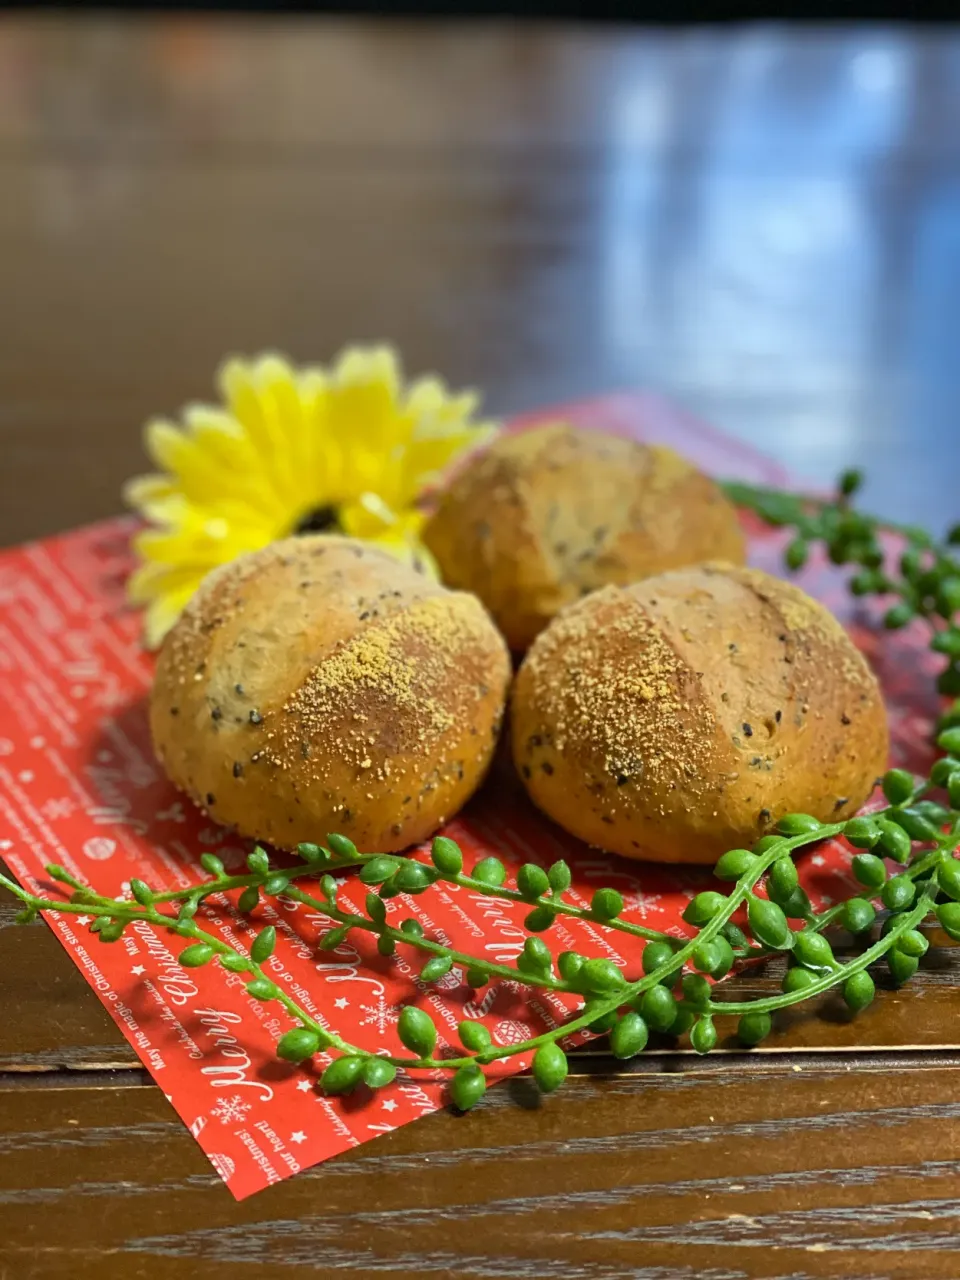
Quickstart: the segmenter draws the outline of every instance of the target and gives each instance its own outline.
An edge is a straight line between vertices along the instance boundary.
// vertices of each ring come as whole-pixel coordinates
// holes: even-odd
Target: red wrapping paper
[[[119,518],[0,554],[0,855],[23,884],[50,891],[43,865],[55,860],[103,892],[122,893],[136,876],[158,889],[185,885],[201,877],[199,855],[214,851],[230,870],[240,869],[249,847],[202,815],[166,781],[152,753],[145,712],[153,659],[139,647],[139,618],[123,602],[134,520]],[[444,1082],[420,1072],[374,1094],[364,1088],[345,1098],[326,1098],[316,1084],[327,1058],[297,1068],[276,1060],[274,1042],[292,1023],[276,1003],[261,1005],[246,994],[243,978],[215,965],[188,971],[176,962],[181,940],[137,923],[114,945],[104,945],[85,930],[82,916],[48,916],[51,927],[237,1199],[445,1105]],[[395,1022],[401,1005],[414,1001],[434,1015],[443,1042],[456,1046],[455,1025],[462,1017],[481,1019],[502,1046],[537,1034],[565,1017],[573,999],[503,981],[472,993],[457,966],[439,985],[426,987],[417,980],[422,954],[404,947],[395,958],[379,957],[370,935],[354,932],[334,953],[314,946],[326,920],[291,901],[263,905],[251,924],[236,912],[234,896],[209,898],[202,922],[228,941],[272,921],[280,933],[270,975],[324,1023],[361,1047],[400,1049]],[[587,849],[532,810],[502,757],[483,790],[445,831],[462,845],[468,865],[493,852],[506,863],[511,878],[523,861],[568,860],[573,873],[572,899],[585,905],[597,884],[613,884],[626,898],[625,918],[685,936],[681,913],[692,894],[711,882],[708,871],[635,864]],[[840,574],[816,556],[799,580],[843,617],[881,674],[891,713],[894,762],[923,770],[937,702],[929,675],[937,668],[919,630],[891,637],[876,628],[876,611],[853,614]],[[510,425],[520,427],[557,417],[674,447],[713,474],[775,484],[786,481],[778,467],[651,396],[614,395],[527,416]],[[429,933],[461,950],[512,963],[522,946],[525,908],[441,884],[419,897],[390,900],[391,918],[415,916]],[[544,938],[555,952],[569,948],[610,958],[638,977],[641,944],[607,927],[562,917]],[[847,892],[849,850],[832,843],[800,858],[801,878],[818,907]],[[751,523],[751,560],[777,573],[784,536]],[[345,875],[340,903],[360,909],[365,891],[353,872]],[[528,1067],[526,1057],[511,1057],[489,1068],[493,1080]]]

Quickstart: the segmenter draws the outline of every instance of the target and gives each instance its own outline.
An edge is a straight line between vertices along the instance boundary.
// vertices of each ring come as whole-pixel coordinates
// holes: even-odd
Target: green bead
[[[786,994],[794,994],[804,991],[815,984],[818,980],[817,975],[807,969],[800,967],[791,967],[786,972],[781,984],[782,991]]]
[[[698,1054],[703,1055],[707,1054],[716,1046],[718,1038],[717,1032],[712,1019],[707,1017],[702,1017],[693,1026],[690,1037],[692,1047]]]
[[[276,930],[274,926],[268,925],[259,933],[250,948],[250,955],[255,963],[261,964],[271,956],[276,944]]]
[[[473,966],[467,968],[465,979],[467,985],[476,990],[487,984],[490,980],[489,975],[486,971],[481,968]]]
[[[482,1052],[490,1047],[492,1040],[490,1031],[480,1022],[469,1020],[463,1020],[458,1025],[457,1031],[460,1041],[466,1049],[478,1053]]]
[[[907,954],[895,948],[887,953],[886,958],[887,965],[894,980],[898,985],[902,985],[915,975],[920,961],[915,957]]]
[[[926,842],[936,840],[939,834],[938,828],[922,813],[912,808],[891,809],[888,814],[888,819],[902,829],[914,841]]]
[[[536,967],[549,972],[552,968],[553,959],[552,954],[540,937],[528,937],[525,941],[522,954]]]
[[[430,1056],[436,1044],[437,1032],[433,1021],[427,1013],[413,1005],[407,1005],[401,1010],[397,1028],[400,1040],[405,1047],[423,1059]]]
[[[248,869],[253,873],[262,876],[266,875],[269,871],[270,867],[269,857],[264,849],[258,846],[247,857],[246,862]]]
[[[808,559],[809,553],[809,545],[803,538],[797,538],[790,542],[785,551],[784,556],[785,562],[788,568],[794,571],[798,571],[804,567]]]
[[[860,971],[849,978],[843,986],[843,998],[848,1007],[854,1012],[858,1012],[865,1008],[873,1001],[875,994],[875,985],[870,975],[865,971]]]
[[[517,888],[521,896],[528,901],[534,901],[549,890],[549,880],[546,872],[539,865],[528,863],[521,866],[517,874]]]
[[[387,934],[380,934],[377,938],[376,943],[376,947],[379,954],[385,957],[389,957],[395,954],[396,948],[395,940]]]
[[[788,837],[814,834],[820,831],[823,825],[814,816],[804,813],[789,813],[780,818],[777,823],[777,828],[780,833]]]
[[[960,756],[960,726],[953,726],[946,729],[937,736],[937,746],[949,754],[955,756]]]
[[[396,1077],[396,1069],[394,1065],[383,1057],[368,1057],[365,1062],[362,1074],[362,1079],[365,1084],[372,1089],[381,1088],[393,1082]]]
[[[948,729],[960,726],[960,699],[956,699],[947,710],[938,717],[937,724],[938,733],[942,733]]]
[[[246,992],[259,1001],[275,999],[279,994],[278,989],[275,983],[268,979],[259,977],[250,981],[246,986]]]
[[[931,769],[930,777],[935,786],[947,788],[950,780],[955,774],[960,775],[960,768],[956,761],[944,757],[935,761]]]
[[[330,850],[340,859],[344,860],[357,858],[358,851],[354,843],[347,837],[337,833],[332,833],[327,835],[327,843]]]
[[[542,1092],[551,1093],[560,1087],[568,1075],[568,1064],[566,1055],[556,1043],[550,1042],[539,1047],[534,1056],[532,1067],[535,1079]]]
[[[241,893],[238,900],[238,909],[243,913],[247,914],[253,911],[259,905],[259,890],[257,886],[248,886]]]
[[[951,774],[948,781],[948,797],[951,808],[955,810],[960,810],[960,769]]]
[[[302,1026],[289,1031],[280,1038],[277,1045],[277,1055],[284,1060],[294,1063],[299,1063],[315,1055],[320,1048],[320,1038],[316,1031]]]
[[[584,956],[572,951],[564,951],[557,957],[557,967],[562,978],[569,983],[573,983],[577,981],[585,961]]]
[[[911,839],[899,825],[882,818],[879,823],[881,832],[879,847],[880,851],[897,861],[902,863],[908,861],[911,850]]]
[[[506,870],[503,863],[498,859],[492,856],[484,859],[477,863],[472,872],[472,878],[492,887],[501,887],[506,879]]]
[[[590,905],[591,913],[596,919],[604,921],[616,919],[623,910],[624,902],[620,893],[612,888],[601,888],[594,893]]]
[[[794,956],[800,964],[813,969],[827,969],[833,967],[835,962],[831,946],[827,940],[820,933],[804,930],[795,934],[794,947]]]
[[[754,845],[753,850],[754,854],[761,855],[766,852],[775,845],[779,845],[783,843],[784,837],[772,834],[763,837]]]
[[[411,894],[416,894],[423,891],[433,883],[433,877],[428,868],[418,862],[410,861],[405,861],[396,872],[397,885],[402,893]]]
[[[868,888],[879,889],[885,882],[887,877],[886,868],[881,858],[871,854],[857,854],[852,861],[852,867],[853,873],[858,882]]]
[[[677,1011],[677,1003],[671,992],[664,985],[657,985],[642,994],[639,1005],[639,1011],[649,1027],[658,1032],[666,1032],[670,1030],[675,1020]]]
[[[892,911],[902,911],[908,908],[913,902],[916,895],[916,887],[913,881],[909,876],[901,874],[893,877],[884,885],[881,891],[881,898],[885,906]]]
[[[675,948],[667,941],[651,941],[646,943],[641,958],[641,966],[646,976],[658,970],[671,961],[675,953]],[[668,981],[672,984],[675,978],[675,974],[665,975],[664,981]]]
[[[906,603],[900,603],[889,609],[884,616],[884,626],[889,630],[897,630],[903,628],[911,622],[914,616],[914,609]]]
[[[327,860],[327,852],[323,847],[311,842],[304,842],[297,845],[297,850],[301,858],[305,861],[312,864],[322,862]]]
[[[324,1092],[331,1095],[338,1095],[350,1092],[361,1082],[366,1064],[366,1058],[360,1055],[346,1055],[336,1059],[326,1068],[321,1077],[320,1084]]]
[[[147,906],[151,904],[153,900],[153,892],[145,882],[139,879],[135,878],[130,880],[130,886],[131,892],[135,900],[142,906]]]
[[[524,927],[530,932],[541,932],[551,927],[556,917],[556,913],[547,905],[540,905],[527,914],[524,920]]]
[[[929,942],[925,935],[918,930],[914,929],[906,932],[900,936],[896,945],[897,949],[908,955],[921,958],[929,948]]]
[[[769,948],[780,950],[790,949],[793,945],[793,935],[787,923],[786,917],[780,907],[771,902],[751,895],[748,901],[748,922],[755,940]]]
[[[856,935],[867,931],[874,923],[876,916],[876,912],[871,902],[861,897],[852,897],[845,902],[841,918],[844,926],[850,933]]]
[[[622,1016],[612,1030],[610,1037],[610,1046],[614,1057],[621,1060],[630,1058],[641,1052],[647,1044],[649,1034],[647,1024],[639,1013],[631,1011]]]
[[[112,943],[118,941],[122,935],[125,927],[124,922],[112,922],[102,927],[99,933],[99,940],[104,943]],[[197,960],[193,967],[206,962]],[[183,962],[183,955],[181,954],[181,962]]]
[[[709,982],[700,975],[687,973],[683,977],[681,983],[684,998],[691,1006],[698,1007],[705,1006],[709,1001],[712,988]]]
[[[207,964],[213,957],[215,953],[212,947],[204,943],[196,943],[186,948],[178,955],[178,963],[185,968],[196,968]],[[99,931],[102,937],[109,926],[105,926]]]
[[[448,956],[438,956],[431,957],[424,965],[420,974],[421,979],[428,984],[439,980],[449,973],[452,967],[452,959]]]
[[[321,950],[328,951],[335,950],[345,939],[349,931],[348,926],[343,925],[329,930],[321,936],[317,944]]]
[[[367,914],[370,920],[379,925],[384,925],[386,918],[386,906],[383,900],[377,894],[369,893],[365,896],[365,905]]]
[[[755,854],[745,849],[733,849],[724,854],[717,863],[714,872],[715,878],[725,881],[736,881],[749,872],[756,866],[758,859]]]
[[[939,887],[948,897],[956,901],[960,901],[960,862],[951,857],[938,865],[936,874]]]
[[[687,906],[682,917],[689,924],[699,927],[706,924],[716,916],[726,906],[727,900],[726,896],[718,892],[709,890],[698,893]]]
[[[915,784],[913,775],[903,769],[895,768],[887,771],[882,780],[882,791],[891,805],[900,805],[906,803],[913,795]]]
[[[938,906],[935,913],[941,926],[951,939],[960,941],[960,902],[951,902]]]
[[[228,954],[220,954],[218,958],[221,965],[229,971],[236,973],[248,972],[251,967],[251,962],[244,956],[232,952]]]
[[[321,891],[328,902],[336,903],[338,887],[336,881],[333,876],[326,874],[320,878],[320,885]]]
[[[431,847],[431,859],[434,865],[442,874],[451,876],[456,875],[462,871],[463,859],[460,848],[454,841],[444,836],[438,836],[433,841]]]
[[[698,947],[694,952],[692,958],[694,966],[703,973],[715,978],[721,977],[729,971],[734,961],[733,951],[728,941],[721,936],[718,937]]]
[[[616,1010],[611,1010],[599,1016],[589,1023],[589,1029],[596,1034],[603,1034],[611,1030],[617,1021],[618,1015]],[[583,1014],[589,1014],[591,1002],[588,1002],[584,1007]]]
[[[771,867],[767,874],[768,895],[779,904],[789,899],[798,885],[798,873],[792,858],[785,856],[776,861]]]
[[[765,1012],[753,1012],[742,1015],[738,1023],[737,1032],[738,1039],[746,1046],[755,1046],[764,1040],[770,1033],[772,1029],[772,1020],[770,1014]]]
[[[289,887],[289,882],[290,878],[288,873],[279,872],[275,872],[264,881],[263,888],[265,894],[271,896],[278,896],[286,892]]]
[[[580,972],[582,981],[586,990],[598,994],[602,994],[614,991],[625,984],[623,971],[608,959],[598,958],[588,960],[584,963]]]
[[[730,944],[732,948],[745,949],[749,946],[749,940],[743,930],[737,925],[732,922],[727,922],[722,928],[721,932]]]
[[[209,873],[213,877],[218,879],[223,877],[225,873],[224,865],[221,859],[212,853],[204,853],[200,859],[201,867]]]
[[[568,865],[565,861],[559,860],[552,864],[548,871],[548,880],[551,888],[555,894],[561,894],[569,888],[572,882],[572,874]]]
[[[689,1007],[684,1005],[678,1005],[676,1015],[673,1023],[669,1030],[668,1034],[674,1037],[680,1037],[689,1030],[693,1023],[695,1015]]]
[[[486,1082],[482,1072],[479,1068],[471,1064],[460,1068],[451,1079],[449,1087],[451,1100],[457,1109],[464,1112],[470,1110],[484,1095],[486,1091]]]
[[[798,886],[788,898],[777,902],[787,917],[795,919],[806,919],[811,913],[812,909],[810,899],[806,892]]]
[[[400,865],[398,860],[384,855],[375,857],[364,863],[358,873],[359,880],[366,885],[374,885],[382,883],[395,873]]]

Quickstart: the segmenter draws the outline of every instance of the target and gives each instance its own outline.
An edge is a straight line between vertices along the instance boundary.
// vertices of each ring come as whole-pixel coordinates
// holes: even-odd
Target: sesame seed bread
[[[854,815],[887,764],[888,736],[885,711],[875,677],[834,616],[797,587],[754,569],[718,564],[667,573],[625,588],[609,586],[567,609],[535,640],[515,680],[511,706],[512,742],[515,764],[533,801],[566,830],[590,843],[631,858],[708,864],[729,848],[750,846],[786,812],[807,812],[826,822]]]
[[[561,608],[607,583],[625,584],[713,557],[741,564],[746,554],[736,512],[715,483],[670,449],[642,444],[600,432],[555,424],[501,437],[468,461],[441,495],[423,536],[449,586],[475,592],[486,605],[514,651],[523,651]]]
[[[213,817],[243,834],[289,848],[303,841],[322,842],[332,830],[350,836],[362,851],[398,851],[429,836],[464,804],[482,780],[496,746],[510,674],[507,648],[477,598],[443,588],[371,545],[337,536],[307,536],[279,542],[211,572],[164,643],[158,662],[150,707],[155,749],[171,780]]]

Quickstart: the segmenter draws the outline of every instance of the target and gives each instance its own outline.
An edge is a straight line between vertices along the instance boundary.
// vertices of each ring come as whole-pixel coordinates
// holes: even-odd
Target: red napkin
[[[166,781],[152,754],[145,710],[153,660],[140,649],[138,617],[124,605],[123,584],[132,563],[128,542],[136,522],[122,517],[0,554],[0,854],[23,884],[48,888],[43,864],[55,860],[102,891],[120,893],[135,876],[160,889],[198,879],[200,854],[214,851],[230,869],[240,868],[249,847],[205,818]],[[277,1004],[259,1005],[245,993],[243,979],[215,965],[187,971],[176,963],[180,940],[138,924],[119,943],[103,946],[76,916],[50,916],[56,934],[237,1199],[445,1105],[444,1081],[422,1074],[378,1091],[328,1099],[316,1086],[325,1059],[297,1068],[277,1061],[274,1040],[292,1024]],[[270,972],[319,1019],[364,1048],[400,1047],[395,1028],[399,1007],[412,1001],[431,1011],[444,1038],[454,1043],[456,1023],[465,1017],[483,1020],[498,1044],[517,1043],[565,1018],[571,999],[504,981],[472,993],[456,967],[438,986],[422,987],[413,954],[380,957],[368,936],[354,933],[333,953],[314,947],[322,922],[294,902],[261,907],[255,924],[276,923],[280,935]],[[462,845],[468,863],[494,852],[513,875],[521,862],[566,859],[573,870],[573,897],[585,905],[597,884],[614,885],[626,898],[625,918],[684,935],[681,914],[691,895],[710,881],[709,872],[639,865],[594,852],[561,833],[530,806],[502,760],[482,791],[445,832]],[[932,662],[920,633],[884,635],[867,612],[854,617],[839,573],[817,558],[799,580],[843,616],[882,675],[891,711],[895,762],[923,770],[937,701],[923,673]],[[778,467],[656,398],[616,394],[527,416],[512,426],[557,418],[671,445],[713,474],[775,484],[786,480]],[[388,912],[417,917],[427,931],[464,950],[512,963],[522,946],[524,908],[440,884],[420,897],[391,899]],[[556,952],[567,948],[610,958],[637,976],[640,945],[609,928],[562,917],[544,938]],[[819,907],[846,890],[849,851],[834,844],[801,858],[803,882]],[[205,923],[225,937],[251,928],[225,897],[209,899]],[[751,559],[778,572],[783,536],[751,524]],[[515,1056],[489,1068],[490,1078],[507,1077],[530,1064]],[[360,909],[365,889],[349,874],[340,900]]]

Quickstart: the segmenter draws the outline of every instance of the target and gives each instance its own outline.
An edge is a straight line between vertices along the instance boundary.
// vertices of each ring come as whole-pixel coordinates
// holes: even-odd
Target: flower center
[[[296,536],[310,533],[333,532],[341,531],[337,506],[330,504],[319,506],[308,512],[296,525],[293,532]]]

